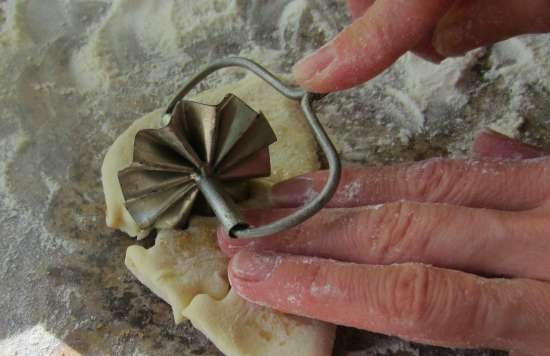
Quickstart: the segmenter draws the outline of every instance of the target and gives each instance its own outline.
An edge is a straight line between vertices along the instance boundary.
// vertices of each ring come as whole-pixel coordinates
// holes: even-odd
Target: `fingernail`
[[[270,194],[271,203],[276,206],[283,207],[288,204],[300,203],[308,201],[316,195],[313,184],[313,180],[308,177],[298,177],[277,184],[272,187]]]
[[[231,257],[237,253],[241,249],[250,244],[251,244],[255,241],[251,239],[238,239],[229,237],[229,236],[223,227],[219,227],[217,231],[217,239],[218,245],[222,251],[226,256]]]
[[[334,51],[331,45],[327,44],[316,51],[312,54],[302,59],[295,64],[293,68],[293,74],[297,82],[302,83],[307,82],[313,79],[317,73],[321,72],[326,68],[333,62],[334,58]]]
[[[276,256],[272,255],[253,252],[248,250],[241,251],[231,259],[230,268],[235,276],[240,279],[251,282],[259,282],[268,279],[276,264]]]

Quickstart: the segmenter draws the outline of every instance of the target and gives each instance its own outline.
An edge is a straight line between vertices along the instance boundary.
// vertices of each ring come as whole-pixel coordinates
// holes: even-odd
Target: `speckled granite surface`
[[[88,355],[218,355],[216,349],[187,322],[174,326],[169,307],[133,278],[123,265],[125,249],[135,241],[104,226],[104,206],[99,174],[102,157],[114,138],[137,117],[164,104],[184,77],[203,64],[222,55],[239,54],[258,59],[279,71],[287,72],[295,60],[330,37],[348,22],[342,1],[273,1],[266,5],[259,1],[206,1],[199,7],[195,1],[114,1],[0,0],[0,233],[0,354],[41,355],[78,353]],[[550,105],[548,101],[548,62],[535,59],[547,55],[548,39],[539,37],[515,41],[447,63],[437,70],[409,56],[366,86],[327,97],[320,106],[321,117],[337,142],[345,160],[372,164],[418,159],[436,155],[464,156],[474,131],[489,124],[538,144],[550,143]],[[336,355],[495,355],[499,352],[458,351],[418,346],[399,340],[343,328],[337,338]],[[154,41],[148,35],[157,25],[170,36]],[[235,79],[234,73],[211,79],[210,85]],[[172,11],[182,15],[167,17],[163,10],[169,2]],[[212,17],[215,25],[200,25]],[[152,245],[152,237],[139,243]]]

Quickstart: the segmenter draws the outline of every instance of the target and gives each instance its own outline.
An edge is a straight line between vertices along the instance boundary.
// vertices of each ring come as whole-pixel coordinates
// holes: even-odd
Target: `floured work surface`
[[[257,60],[277,72],[288,73],[296,59],[316,48],[348,23],[343,1],[272,0],[268,3],[259,0],[152,1],[128,0],[108,1],[0,0],[0,224],[3,233],[0,242],[0,302],[0,350],[6,354],[39,355],[58,349],[73,349],[85,355],[219,355],[215,348],[186,321],[174,326],[171,308],[138,282],[123,264],[126,248],[136,242],[106,227],[103,195],[98,175],[107,148],[134,120],[166,104],[185,78],[195,73],[198,67],[226,55],[243,55]],[[329,128],[345,160],[373,164],[413,160],[436,155],[465,156],[475,130],[488,126],[537,144],[550,144],[550,109],[547,97],[550,72],[550,41],[544,35],[506,41],[491,48],[435,66],[407,54],[388,71],[360,88],[327,96],[317,104],[322,122]],[[357,354],[386,355],[387,349],[398,355],[460,355],[464,352],[416,346],[394,339],[347,329],[336,338],[339,350],[357,350]],[[236,81],[237,70],[207,79],[209,86]],[[149,248],[153,243],[146,239],[138,242]],[[466,355],[485,355],[489,352],[473,351]]]

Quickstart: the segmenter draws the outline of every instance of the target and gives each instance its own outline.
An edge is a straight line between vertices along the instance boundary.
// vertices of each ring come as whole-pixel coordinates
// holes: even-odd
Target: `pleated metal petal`
[[[271,168],[269,156],[269,151],[268,147],[264,147],[242,160],[238,163],[218,173],[219,178],[222,180],[227,180],[242,179],[243,177],[250,178],[256,178],[270,176]]]
[[[122,190],[126,208],[140,227],[145,229],[155,226],[159,228],[171,228],[185,226],[200,193],[197,181],[204,174],[220,182],[223,189],[222,194],[236,201],[245,199],[248,195],[246,179],[270,176],[269,145],[277,140],[264,115],[256,112],[236,96],[229,94],[216,106],[189,101],[181,101],[177,103],[166,126],[158,129],[145,129],[138,132],[134,141],[133,162],[129,167],[120,171],[118,177]]]
[[[275,142],[276,142],[276,137],[269,124],[263,115],[264,114],[258,114],[248,128],[233,145],[223,159],[219,163],[216,168],[216,171],[221,173],[248,158],[253,157],[254,153],[262,149]]]
[[[142,130],[137,133],[134,141],[133,164],[138,163],[149,167],[167,171],[194,170],[193,164],[177,152],[172,149],[155,135],[154,130],[150,129]]]
[[[120,172],[118,176],[120,184],[125,187],[123,194],[126,199],[131,199],[150,194],[167,190],[180,185],[185,185],[189,183],[194,183],[194,181],[188,173],[172,172],[149,170],[145,170],[138,166],[130,166],[130,167]]]
[[[155,222],[155,226],[158,228],[164,229],[180,227],[185,227],[199,192],[197,188],[195,187],[187,193],[185,197],[176,204],[172,205],[168,210],[163,213],[159,219]]]
[[[175,108],[175,115],[181,115],[186,137],[201,160],[210,166],[213,162],[216,146],[216,137],[218,124],[217,107],[189,101],[179,102]]]
[[[235,96],[230,94],[226,96],[219,106],[219,111],[218,115],[220,120],[219,124],[218,149],[217,149],[215,165],[216,166],[222,161],[235,144],[249,128],[252,124],[257,116],[256,112]]]
[[[179,202],[183,205],[185,205],[185,200],[193,196],[193,192],[197,190],[195,182],[184,184],[155,192],[151,194],[147,194],[134,198],[126,199],[126,207],[138,225],[143,229],[152,227],[159,218],[175,204]]]

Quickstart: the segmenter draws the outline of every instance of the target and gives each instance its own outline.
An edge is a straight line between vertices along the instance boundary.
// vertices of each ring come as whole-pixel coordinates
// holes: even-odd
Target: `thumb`
[[[550,2],[546,0],[527,0],[523,1],[511,0],[486,0],[482,1],[457,1],[441,20],[435,30],[433,42],[436,49],[442,56],[456,56],[461,55],[470,50],[487,45],[522,34],[533,33],[541,33],[550,31]]]
[[[454,0],[425,1],[421,0],[378,0],[364,14],[345,29],[334,39],[310,56],[303,59],[296,64],[293,69],[293,74],[298,83],[309,91],[324,93],[348,88],[366,81],[380,73],[404,53],[413,48],[424,38],[431,33],[438,20],[452,4]]]

